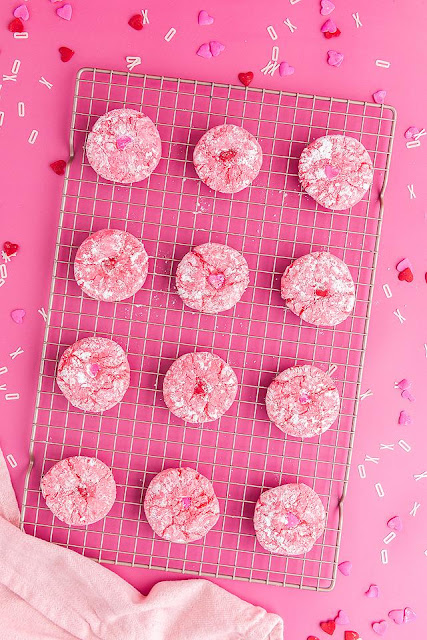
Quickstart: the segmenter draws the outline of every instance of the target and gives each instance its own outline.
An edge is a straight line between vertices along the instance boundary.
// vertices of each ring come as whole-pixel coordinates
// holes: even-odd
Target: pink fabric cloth
[[[74,552],[25,534],[18,529],[19,511],[4,458],[0,449],[0,640],[71,640],[75,639],[130,640],[283,640],[283,624],[280,617],[245,602],[210,582],[202,579],[161,582],[154,586],[148,595],[144,596],[114,573],[97,563]]]

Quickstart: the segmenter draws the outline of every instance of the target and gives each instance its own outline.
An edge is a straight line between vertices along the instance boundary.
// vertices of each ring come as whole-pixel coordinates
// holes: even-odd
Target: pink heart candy
[[[29,18],[29,13],[28,9],[26,5],[22,4],[15,8],[14,12],[13,13],[14,17],[19,18],[24,21],[27,21]]]
[[[406,623],[408,622],[415,621],[417,617],[415,613],[410,607],[406,607],[404,610],[404,622]]]
[[[215,40],[216,41],[211,41],[209,44],[211,53],[213,57],[217,57],[225,48],[225,46],[221,43],[220,42]]]
[[[208,277],[208,281],[211,286],[216,289],[220,289],[223,285],[225,281],[225,277],[224,274],[218,273],[220,274],[210,274]]]
[[[338,566],[338,568],[343,575],[348,576],[350,575],[352,568],[352,563],[349,561],[342,561]]]
[[[407,268],[411,269],[412,271],[412,266],[410,262],[407,258],[403,258],[396,266],[396,268],[398,272],[401,272]]]
[[[386,91],[384,90],[377,90],[373,95],[373,100],[378,104],[383,104],[385,100],[386,95]]]
[[[402,391],[401,396],[406,399],[410,401],[410,402],[414,402],[415,401],[415,397],[412,395],[408,389],[406,389]]]
[[[279,74],[281,77],[286,76],[292,75],[295,71],[295,68],[285,61],[284,61],[280,63],[279,70]]]
[[[339,169],[330,165],[326,165],[325,167],[325,171],[326,177],[330,180],[331,180],[336,177],[337,177],[340,172]]]
[[[387,622],[384,620],[381,621],[372,623],[372,628],[374,632],[381,636],[383,636],[385,633],[388,627]]]
[[[387,525],[388,527],[394,531],[398,532],[402,531],[403,527],[403,525],[400,517],[399,516],[395,516],[388,520]]]
[[[300,523],[300,519],[292,513],[287,513],[286,516],[287,521],[286,525],[290,528],[294,528],[295,527]]]
[[[399,415],[398,422],[399,425],[406,426],[412,424],[412,419],[410,415],[404,410],[402,410]]]
[[[394,622],[399,625],[403,624],[404,622],[404,611],[405,610],[402,609],[398,610],[392,610],[388,613],[388,617]]]
[[[339,610],[338,614],[335,618],[335,623],[339,625],[346,625],[350,623],[350,620],[346,612],[342,610]]]
[[[411,386],[411,382],[407,379],[403,379],[397,383],[396,384],[397,387],[402,390],[406,390],[410,388]]]
[[[405,131],[404,136],[407,140],[409,140],[413,138],[419,133],[419,129],[417,127],[413,126],[411,126]]]
[[[373,584],[371,584],[369,588],[365,593],[366,596],[370,598],[378,598],[379,596],[379,588],[377,585]]]
[[[13,321],[18,324],[22,324],[26,313],[24,309],[14,309],[16,310],[12,310],[10,314]]]
[[[212,57],[212,54],[208,43],[203,43],[199,48],[196,53],[199,56],[207,59]]]
[[[328,57],[327,61],[329,65],[333,66],[338,67],[340,66],[344,59],[344,55],[341,53],[334,50],[330,50],[326,53],[328,53]]]
[[[337,31],[337,27],[335,23],[334,23],[332,19],[328,19],[322,26],[321,28],[321,32],[323,33],[327,32],[331,33],[335,33]]]
[[[182,497],[182,502],[185,509],[188,509],[190,506],[192,501],[191,497]]]
[[[57,15],[63,19],[67,20],[67,21],[71,20],[72,16],[72,5],[67,3],[60,7],[56,10]]]
[[[126,136],[121,136],[116,139],[116,145],[119,150],[123,150],[128,144],[132,142],[132,138],[128,136],[124,135]]]
[[[335,5],[329,0],[321,0],[321,6],[320,13],[325,16],[328,15],[334,11],[335,7]]]
[[[96,377],[100,370],[100,366],[96,363],[92,363],[89,367],[89,370],[92,376]]]
[[[198,24],[202,26],[209,25],[210,25],[214,22],[214,18],[208,14],[208,12],[204,10],[201,10],[198,15]]]

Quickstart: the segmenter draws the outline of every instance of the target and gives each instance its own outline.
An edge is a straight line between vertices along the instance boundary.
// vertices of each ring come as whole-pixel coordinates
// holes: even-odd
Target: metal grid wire
[[[222,577],[321,590],[334,587],[342,522],[342,505],[348,478],[382,215],[382,200],[387,179],[396,115],[392,107],[354,101],[96,69],[82,69],[77,78],[70,139],[72,161],[66,171],[49,308],[21,521],[27,532],[68,547],[102,562],[169,570],[210,577]],[[150,480],[164,467],[190,465],[213,481],[223,515],[205,539],[186,545],[171,544],[154,536],[143,513],[142,496]],[[88,164],[84,152],[85,138],[98,117],[108,110],[125,106],[143,111],[157,123],[163,144],[162,161],[148,180],[128,186],[110,183],[97,176]],[[347,211],[332,212],[322,209],[298,187],[297,161],[307,142],[326,134],[346,133],[363,142],[375,165],[374,184],[361,203]],[[131,387],[120,404],[101,415],[86,414],[70,406],[55,384],[55,366],[64,349],[76,340],[94,334],[115,339],[127,351],[131,367]],[[308,252],[327,249],[346,262],[356,283],[357,299],[354,314],[335,328],[316,328],[303,323],[285,307],[280,297],[280,276],[291,260]],[[106,227],[125,229],[143,240],[150,258],[149,278],[132,300],[111,304],[84,297],[72,275],[75,251],[88,234]],[[313,364],[333,373],[342,400],[340,419],[321,437],[304,440],[286,436],[267,420],[264,401],[267,386],[278,372],[295,364]],[[239,395],[230,410],[219,421],[201,426],[186,424],[169,413],[162,398],[162,377],[176,357],[193,350],[211,350],[229,362],[239,378]],[[320,496],[328,514],[326,531],[308,554],[297,558],[268,554],[256,542],[252,521],[254,504],[264,489],[296,480],[309,484]],[[40,494],[40,478],[58,459],[79,454],[98,457],[112,468],[118,487],[117,501],[106,519],[86,528],[70,528],[53,517]],[[250,266],[251,284],[234,309],[216,316],[197,313],[184,306],[175,290],[174,275],[178,262],[192,246],[211,241],[227,244],[242,252]],[[235,195],[214,193],[198,180],[191,161],[194,145],[207,129],[224,122],[242,125],[259,139],[264,155],[262,171],[251,187]]]

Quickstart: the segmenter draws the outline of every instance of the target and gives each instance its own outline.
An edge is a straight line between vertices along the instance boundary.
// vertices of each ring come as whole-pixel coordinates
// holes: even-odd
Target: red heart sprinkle
[[[138,30],[138,31],[143,29],[143,19],[141,14],[135,14],[129,19],[128,23],[133,29]]]
[[[425,274],[425,280],[427,284],[427,271]]]
[[[308,637],[307,640],[320,640],[316,637],[311,635],[311,636]]]
[[[399,280],[408,282],[412,282],[414,278],[413,274],[410,268],[408,267],[403,270],[404,271],[399,272],[398,277]]]
[[[67,47],[63,46],[59,48],[59,52],[61,57],[62,62],[68,62],[73,56],[75,52],[71,49]]]
[[[334,37],[338,37],[341,33],[341,31],[337,28],[335,32],[324,32],[324,34],[325,38],[329,39]]]
[[[254,76],[254,73],[250,71],[246,72],[242,72],[238,74],[238,78],[241,83],[246,87],[250,85],[253,80]]]
[[[50,166],[54,172],[58,175],[64,175],[66,166],[66,162],[63,160],[57,160],[50,164]]]
[[[328,295],[328,291],[327,290],[323,290],[317,289],[316,291],[315,289],[315,294],[320,297],[326,297]]]
[[[20,245],[9,242],[11,241],[6,241],[3,246],[4,253],[8,256],[10,256],[14,254],[18,251]]]
[[[8,28],[10,32],[15,33],[21,33],[25,31],[24,25],[21,19],[19,18],[15,18],[9,23]]]
[[[336,627],[336,624],[334,620],[329,620],[325,622],[321,622],[320,625],[321,629],[326,633],[332,636],[334,632]]]
[[[345,631],[345,633],[344,640],[359,640],[360,637],[358,633],[354,631]]]

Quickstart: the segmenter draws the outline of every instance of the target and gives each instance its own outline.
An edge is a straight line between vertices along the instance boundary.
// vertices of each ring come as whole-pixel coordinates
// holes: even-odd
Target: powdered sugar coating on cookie
[[[200,423],[214,421],[221,417],[229,408],[236,397],[238,385],[237,378],[232,368],[221,358],[209,352],[195,352],[183,355],[174,362],[166,373],[163,385],[163,393],[165,402],[170,411],[179,418],[192,423]]]
[[[303,483],[282,485],[263,492],[255,505],[254,524],[257,539],[260,545],[269,552],[284,555],[299,555],[309,552],[318,538],[323,534],[326,522],[326,513],[319,496],[309,487]]]
[[[193,158],[195,169],[200,179],[211,189],[224,193],[236,193],[249,186],[257,176],[260,170],[262,162],[262,149],[256,138],[244,128],[229,124],[223,124],[210,129],[204,134],[195,147]]]
[[[46,473],[41,482],[41,490],[47,505],[57,518],[69,525],[82,526],[94,523],[105,517],[112,507],[116,498],[116,485],[110,468],[97,458],[82,456],[76,456],[64,459],[57,463]]]
[[[373,183],[373,167],[371,159],[365,147],[356,139],[348,136],[336,135],[328,135],[315,140],[304,149],[300,157],[298,171],[302,187],[313,199],[326,208],[334,210],[342,210],[347,209],[359,202]]]
[[[335,256],[327,252],[314,252],[296,259],[285,271],[281,280],[281,295],[288,307],[305,322],[319,326],[334,326],[342,322],[352,313],[355,302],[355,285],[349,270],[345,263]]]
[[[268,387],[266,397],[266,407],[269,419],[280,429],[285,433],[296,437],[305,438],[316,436],[330,428],[339,415],[340,401],[337,389],[331,377],[316,367],[308,365],[290,367],[281,372]]]
[[[142,287],[146,279],[148,271],[148,256],[142,243],[131,234],[121,230],[113,229],[104,229],[91,234],[80,246],[75,257],[74,268],[75,280],[87,295],[97,300],[114,302],[123,300],[131,297]]]
[[[85,411],[97,413],[105,411],[116,405],[123,397],[130,384],[130,367],[125,353],[121,346],[111,340],[100,337],[90,337],[79,340],[65,350],[58,364],[56,379],[58,385],[62,392],[72,405]]]
[[[190,467],[165,469],[153,478],[147,489],[144,501],[144,509],[148,522],[156,534],[162,538],[177,543],[188,543],[204,537],[216,523],[219,517],[219,503],[211,483],[207,478]]]
[[[108,112],[97,120],[88,136],[86,144],[86,152],[89,163],[96,172],[105,179],[125,184],[141,181],[149,176],[158,165],[161,155],[161,142],[159,132],[150,118],[134,109],[116,109]]]
[[[208,313],[217,313],[231,309],[241,298],[249,283],[249,269],[246,261],[242,254],[230,247],[214,243],[208,243],[196,247],[184,256],[177,268],[176,283],[178,293],[184,302],[191,308]]]

